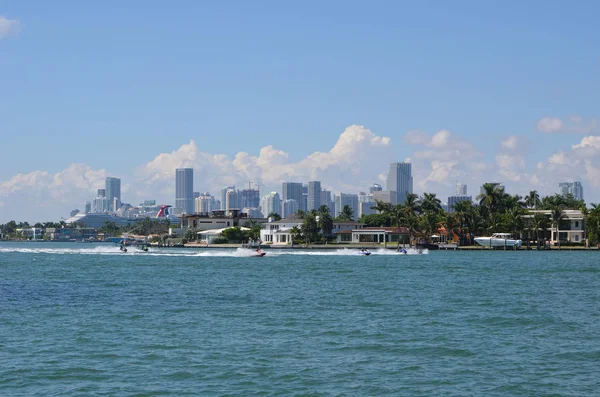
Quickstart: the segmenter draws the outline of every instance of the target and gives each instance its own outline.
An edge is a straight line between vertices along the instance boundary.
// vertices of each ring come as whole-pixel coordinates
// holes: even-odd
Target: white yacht
[[[474,239],[476,243],[482,246],[487,247],[501,247],[520,248],[522,244],[522,240],[518,239],[513,239],[510,233],[495,233],[490,237],[477,237]]]

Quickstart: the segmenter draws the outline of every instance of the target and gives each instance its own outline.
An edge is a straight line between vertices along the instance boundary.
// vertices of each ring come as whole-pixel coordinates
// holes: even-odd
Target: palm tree
[[[458,215],[455,213],[446,212],[444,216],[442,223],[448,234],[448,237],[456,235],[460,238],[461,230],[461,224]]]
[[[483,186],[483,193],[479,194],[476,198],[479,202],[480,206],[487,209],[488,212],[493,212],[498,206],[501,200],[503,193],[503,189],[497,185],[492,183],[485,183]]]
[[[329,212],[329,209],[326,205],[327,211],[322,212],[318,212],[318,217],[317,222],[318,226],[322,232],[325,237],[331,236],[333,228],[333,219]]]
[[[340,214],[338,215],[337,219],[341,221],[352,221],[354,218],[354,214],[353,209],[349,205],[345,205],[342,210]]]
[[[558,242],[558,247],[559,251],[561,249],[560,240],[560,234],[559,229],[560,225],[560,221],[563,217],[563,210],[562,206],[558,205],[559,206],[553,206],[550,210],[551,219],[553,228],[557,229],[556,230],[556,239]]]
[[[545,215],[538,213],[536,213],[532,219],[530,226],[531,229],[536,231],[536,242],[537,250],[541,249],[540,248],[540,239],[539,232],[541,231],[545,231],[547,228],[548,219]]]
[[[275,221],[277,221],[281,220],[281,215],[275,212],[272,212],[268,214],[267,218],[271,218]]]
[[[436,214],[440,213],[442,209],[440,199],[436,197],[436,193],[424,193],[423,197],[421,200],[421,209],[424,213],[430,211]]]
[[[371,209],[374,209],[380,214],[391,211],[392,205],[389,203],[377,200],[375,200],[376,205],[371,207]]]
[[[531,190],[525,199],[525,203],[528,208],[536,208],[541,204],[540,197],[537,191],[535,190]]]
[[[307,245],[312,241],[316,241],[319,229],[316,218],[315,214],[313,212],[309,212],[304,216],[302,225],[300,229],[305,240]]]

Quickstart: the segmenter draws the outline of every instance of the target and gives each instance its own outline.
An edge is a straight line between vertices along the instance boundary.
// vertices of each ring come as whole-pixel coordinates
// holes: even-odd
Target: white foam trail
[[[193,249],[185,248],[181,249],[173,248],[154,248],[150,247],[149,251],[145,252],[135,247],[129,247],[127,252],[121,252],[118,246],[98,246],[91,248],[48,248],[0,247],[0,253],[18,253],[41,254],[70,255],[134,255],[157,256],[172,256],[176,257],[189,256],[212,257],[255,257],[255,250],[244,248],[231,249],[223,248]],[[359,253],[360,248],[318,249],[308,249],[297,248],[293,249],[265,249],[266,257],[290,255],[321,256],[365,256]],[[393,249],[378,248],[371,250],[372,256],[387,255],[385,256],[403,255]],[[417,250],[413,248],[406,248],[407,255],[428,254],[428,250]]]

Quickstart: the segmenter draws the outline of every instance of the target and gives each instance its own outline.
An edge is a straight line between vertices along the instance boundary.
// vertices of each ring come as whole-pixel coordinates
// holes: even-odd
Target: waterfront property
[[[585,231],[585,217],[581,210],[562,210],[562,216],[557,225],[551,224],[547,231],[550,233],[543,233],[544,235],[548,235],[549,241],[551,245],[557,245],[559,241],[562,243],[568,243],[572,242],[576,243],[580,243],[584,242],[586,238]],[[528,215],[523,215],[526,230],[531,223],[536,214],[540,214],[551,218],[551,211],[547,210],[530,210]]]
[[[298,229],[302,228],[303,220],[297,219],[283,219],[279,221],[264,223],[261,225],[260,238],[262,242],[277,245],[285,245],[293,243],[293,230],[295,226]],[[337,235],[340,231],[349,230],[358,230],[363,228],[364,224],[352,221],[334,221],[332,231],[333,235]]]
[[[195,229],[200,231],[218,229],[222,229],[237,226],[241,226],[250,227],[253,222],[262,223],[267,221],[263,218],[252,218],[243,213],[238,209],[233,209],[231,210],[217,210],[206,213],[184,214],[180,217],[180,230],[174,229],[172,230],[176,232],[183,232],[188,229]]]
[[[353,244],[366,243],[382,244],[389,243],[408,243],[409,239],[409,230],[405,227],[366,227],[362,228],[349,230],[341,230],[336,233],[336,239],[338,243],[355,243]]]

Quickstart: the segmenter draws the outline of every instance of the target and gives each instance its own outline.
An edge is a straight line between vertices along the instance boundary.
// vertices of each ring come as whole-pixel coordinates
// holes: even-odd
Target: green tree
[[[552,225],[556,232],[556,240],[558,243],[558,247],[559,251],[561,249],[560,234],[560,222],[563,217],[563,209],[562,205],[555,205],[557,206],[553,206],[550,210],[550,217],[552,224]]]
[[[310,212],[310,213],[305,214],[301,228],[302,235],[307,245],[312,241],[316,241],[318,238],[319,227],[314,213]]]
[[[340,214],[338,215],[337,220],[342,221],[353,221],[354,217],[354,212],[352,208],[348,205],[345,205],[342,210]]]
[[[230,243],[240,243],[244,241],[245,239],[245,235],[244,233],[239,226],[235,226],[233,227],[227,228],[221,232],[221,236],[225,238]]]
[[[531,190],[525,199],[525,203],[528,208],[536,208],[541,205],[540,197],[537,191],[535,190]]]
[[[267,218],[271,218],[275,221],[278,221],[282,219],[280,215],[279,214],[275,212],[272,212],[268,214]]]
[[[319,208],[318,213],[318,218],[317,222],[318,226],[322,232],[325,237],[331,237],[334,224],[332,216],[331,217],[329,206],[324,205]]]
[[[442,211],[441,202],[439,198],[437,198],[435,193],[424,193],[421,202],[421,212],[432,212],[437,215]]]
[[[105,221],[104,226],[100,227],[98,230],[99,233],[102,233],[106,236],[116,236],[120,233],[120,229],[116,224],[114,221]]]

